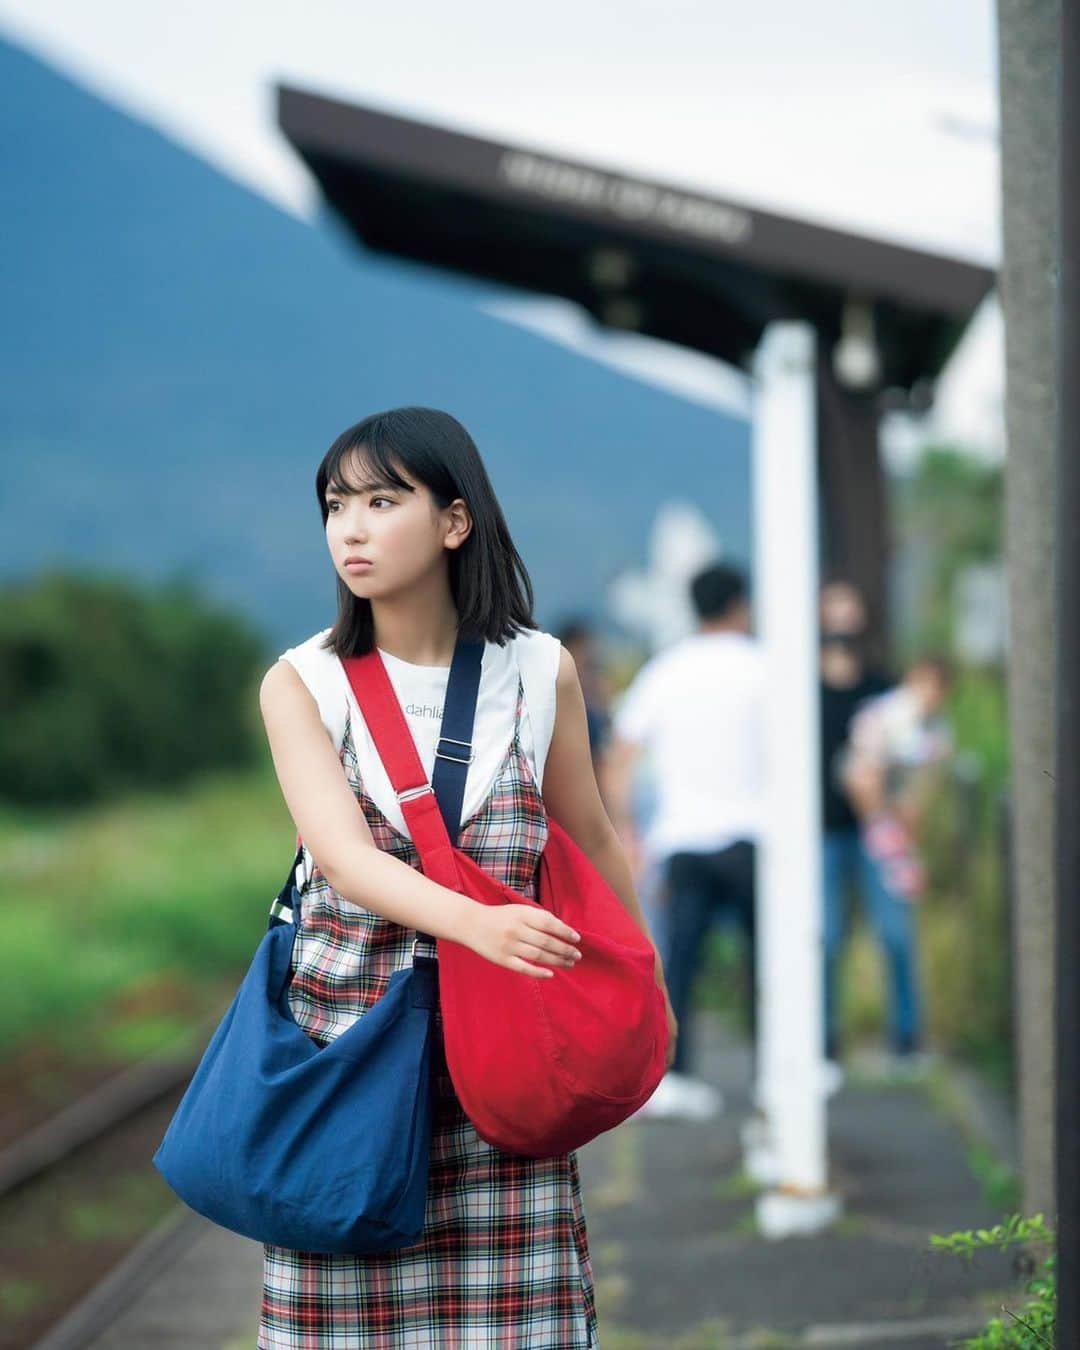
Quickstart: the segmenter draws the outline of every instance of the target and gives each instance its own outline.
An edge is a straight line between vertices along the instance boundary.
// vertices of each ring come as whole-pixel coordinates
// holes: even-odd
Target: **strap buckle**
[[[429,953],[426,953],[429,959],[437,960],[437,946],[435,940],[416,937],[412,945],[412,958],[415,962],[418,947],[423,945],[431,949]]]
[[[435,749],[435,757],[461,764],[471,764],[475,758],[472,742],[441,735]],[[442,748],[444,742],[455,745],[466,747],[468,751],[467,756],[451,753],[445,753]]]
[[[433,788],[429,781],[422,785],[397,791],[396,794],[398,801],[403,803],[407,801],[413,800],[428,793],[433,793]]]

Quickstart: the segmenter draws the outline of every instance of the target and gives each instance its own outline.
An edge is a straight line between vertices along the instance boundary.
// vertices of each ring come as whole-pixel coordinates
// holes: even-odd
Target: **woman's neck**
[[[407,596],[371,601],[375,646],[408,663],[433,666],[450,666],[458,632],[458,616],[449,591],[448,581],[444,576],[441,581],[426,588],[411,590]]]

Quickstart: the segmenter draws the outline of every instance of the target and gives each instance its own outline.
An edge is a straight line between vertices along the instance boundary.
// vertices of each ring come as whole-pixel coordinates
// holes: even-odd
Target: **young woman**
[[[284,653],[263,679],[259,702],[285,802],[305,844],[301,931],[295,941],[288,998],[296,1020],[317,1043],[326,1044],[375,1003],[395,971],[409,965],[416,930],[455,941],[529,979],[552,979],[582,958],[573,929],[532,903],[550,814],[585,850],[645,932],[627,861],[601,803],[593,772],[581,686],[570,654],[532,620],[532,589],[473,440],[452,416],[428,408],[403,408],[369,417],[337,437],[316,473],[316,489],[339,590],[337,622]],[[460,1108],[440,1052],[435,1075],[435,1115],[424,1233],[417,1245],[376,1256],[305,1253],[266,1245],[258,1350],[581,1350],[598,1345],[592,1275],[575,1153],[538,1160],[504,1153],[483,1142]],[[485,640],[459,847],[523,897],[523,904],[489,908],[424,877],[397,799],[371,741],[338,657],[379,649],[430,779],[451,658],[458,632]]]

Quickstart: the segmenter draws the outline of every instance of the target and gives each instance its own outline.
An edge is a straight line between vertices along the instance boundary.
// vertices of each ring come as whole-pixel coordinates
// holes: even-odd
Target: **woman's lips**
[[[366,570],[373,566],[371,560],[358,560],[346,562],[345,568],[351,572],[361,572]]]

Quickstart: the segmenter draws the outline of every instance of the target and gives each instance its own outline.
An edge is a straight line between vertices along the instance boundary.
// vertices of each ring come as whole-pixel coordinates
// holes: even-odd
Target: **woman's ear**
[[[465,541],[471,532],[472,526],[471,516],[464,500],[459,498],[453,501],[447,509],[449,525],[448,531],[444,538],[444,547],[454,549],[459,548]]]

